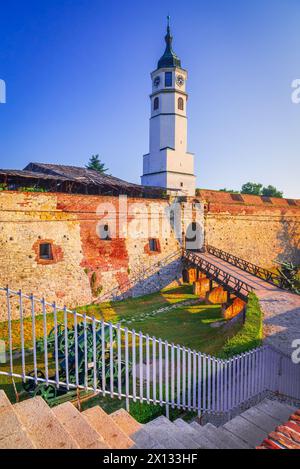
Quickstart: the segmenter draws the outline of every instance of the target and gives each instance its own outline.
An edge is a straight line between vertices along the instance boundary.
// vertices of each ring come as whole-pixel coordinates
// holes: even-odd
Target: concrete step
[[[222,431],[221,427],[220,429],[209,423],[207,423],[203,428],[204,435],[217,446],[218,449],[231,449],[236,445],[236,441],[234,445],[233,444],[232,439],[230,439],[230,435],[229,435],[224,431]]]
[[[199,450],[200,449],[206,449],[210,448],[210,444],[209,440],[206,439],[205,436],[201,431],[201,427],[199,424],[200,429],[195,428],[190,424],[179,418],[179,419],[175,420],[174,423],[183,432],[190,436],[193,440],[195,440],[198,445]]]
[[[58,420],[44,400],[40,397],[35,397],[13,405],[13,407],[19,420],[26,429],[26,432],[29,438],[36,448],[41,449],[72,449],[79,448],[79,446]]]
[[[150,437],[150,435],[144,430],[143,426],[139,423],[124,409],[120,409],[109,415],[113,420],[121,429],[123,432],[133,440],[135,444],[134,444],[133,448],[138,449],[163,449],[163,446],[157,441]]]
[[[126,435],[130,437],[137,432],[142,428],[142,425],[135,420],[126,410],[122,408],[116,411],[109,415],[113,420],[121,429]]]
[[[34,444],[30,440],[26,432],[16,414],[12,405],[3,390],[0,390],[0,449],[34,449]]]
[[[197,431],[198,431],[203,439],[203,444],[206,444],[208,449],[218,449],[218,444],[215,440],[209,433],[204,430],[204,428],[206,427],[202,426],[195,421],[194,421],[190,423],[190,426]]]
[[[272,431],[281,423],[278,419],[274,418],[255,407],[253,407],[242,413],[241,416],[250,422],[256,425],[257,426],[267,434]]]
[[[126,449],[130,448],[134,446],[134,441],[126,435],[110,416],[103,411],[99,406],[95,406],[82,412],[82,414],[94,430],[100,435],[101,435],[105,443],[107,443],[110,448],[115,449]]]
[[[282,423],[289,419],[290,415],[293,414],[296,410],[297,409],[293,407],[286,404],[281,403],[277,401],[273,401],[268,399],[265,399],[255,407],[260,411],[272,417]]]
[[[218,427],[218,432],[223,440],[225,445],[227,446],[227,449],[249,449],[252,447],[251,446],[235,435],[234,435],[222,427],[220,427],[219,429]]]
[[[254,448],[262,442],[267,435],[266,431],[263,430],[256,425],[241,416],[236,417],[227,423],[222,427],[237,437],[241,439],[246,443],[252,448]]]
[[[52,408],[52,411],[59,421],[63,426],[66,430],[76,442],[81,449],[110,449],[109,445],[105,443],[103,437],[94,430],[94,429],[75,407],[74,405],[69,402],[66,402],[56,407]]]
[[[135,444],[134,444],[133,448],[136,449],[165,449],[165,448],[162,443],[157,441],[149,432],[142,427],[142,428],[132,435],[131,437]]]
[[[195,449],[200,447],[194,440],[184,433],[174,424],[164,416],[161,416],[148,423],[144,427],[145,431],[155,440],[161,443],[164,448],[169,449]]]

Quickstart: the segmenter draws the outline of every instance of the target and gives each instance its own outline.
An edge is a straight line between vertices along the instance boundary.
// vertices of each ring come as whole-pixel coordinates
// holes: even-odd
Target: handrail
[[[277,274],[270,271],[269,270],[256,265],[246,260],[232,254],[210,245],[206,245],[205,248],[206,252],[213,255],[218,258],[224,260],[230,264],[236,266],[242,270],[247,272],[275,286],[285,290],[291,290],[289,285],[287,281],[282,277]]]
[[[250,292],[254,291],[254,287],[247,283],[243,281],[203,258],[200,254],[185,250],[183,250],[183,258],[189,261],[207,275],[207,277],[215,281],[227,289],[230,292],[241,298],[242,300],[247,301]]]
[[[111,398],[126,399],[127,411],[130,401],[166,406],[167,415],[170,407],[197,412],[200,417],[202,413],[226,413],[238,408],[245,403],[261,397],[268,391],[285,395],[295,399],[300,399],[300,376],[290,358],[265,346],[225,359],[210,356],[182,345],[177,345],[153,336],[125,328],[67,308],[50,301],[7,288],[0,287],[0,300],[7,315],[8,337],[4,338],[7,349],[8,360],[4,367],[0,366],[0,375],[21,378],[24,389],[30,395],[38,394],[45,398],[50,404],[57,403],[58,391],[60,396],[70,391],[76,393],[82,390],[100,393]],[[24,322],[26,317],[31,333],[30,344],[25,343],[25,335]],[[63,327],[58,327],[58,314],[63,315]],[[19,334],[17,349],[13,348],[17,330]],[[44,328],[38,330],[36,321],[42,321]],[[49,320],[54,323],[54,328],[48,331]],[[184,251],[184,255],[190,257],[198,255]]]

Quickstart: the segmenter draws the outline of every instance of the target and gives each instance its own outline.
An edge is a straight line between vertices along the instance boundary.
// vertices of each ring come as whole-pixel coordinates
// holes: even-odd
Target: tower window
[[[178,100],[178,109],[182,111],[184,110],[184,101],[182,97],[179,97]]]
[[[53,260],[53,256],[51,243],[41,243],[39,246],[39,258],[45,260]]]
[[[159,98],[157,97],[155,97],[153,107],[154,110],[157,110],[159,107]]]
[[[165,87],[172,87],[172,72],[165,72]]]

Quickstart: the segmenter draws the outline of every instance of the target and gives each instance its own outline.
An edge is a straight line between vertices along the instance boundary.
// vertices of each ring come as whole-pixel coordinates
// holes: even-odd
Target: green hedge
[[[257,296],[253,293],[250,293],[246,311],[246,320],[240,331],[234,336],[228,340],[222,350],[218,355],[221,358],[227,358],[249,351],[262,345],[263,333],[263,316]]]

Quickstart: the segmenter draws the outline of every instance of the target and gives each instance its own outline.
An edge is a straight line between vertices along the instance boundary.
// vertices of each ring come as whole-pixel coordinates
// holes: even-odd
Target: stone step
[[[214,438],[212,438],[210,434],[203,429],[206,427],[202,426],[195,421],[194,421],[190,423],[190,425],[191,427],[200,433],[200,434],[204,439],[205,442],[206,440],[208,449],[218,449],[218,445]]]
[[[143,426],[139,423],[124,409],[120,409],[109,415],[113,420],[121,429],[123,432],[133,440],[135,444],[134,444],[133,448],[138,449],[163,449],[163,446],[159,442],[155,440],[144,430]]]
[[[110,449],[109,445],[105,443],[103,437],[94,430],[94,429],[75,407],[71,402],[66,402],[53,408],[52,407],[52,411],[59,421],[63,426],[66,430],[76,442],[81,449]]]
[[[122,408],[110,414],[109,415],[113,420],[121,429],[126,435],[130,437],[137,432],[142,428],[142,425],[135,420],[125,409]]]
[[[267,434],[275,429],[281,422],[277,419],[274,418],[255,407],[253,407],[242,413],[241,416],[250,422],[256,425],[257,426]]]
[[[175,420],[174,423],[177,427],[181,429],[181,431],[189,435],[192,439],[196,441],[200,449],[206,449],[210,448],[210,444],[209,440],[206,439],[205,436],[201,431],[201,427],[199,424],[200,430],[196,429],[190,424],[179,418],[179,419]]]
[[[26,432],[29,438],[35,447],[39,449],[72,449],[79,448],[79,446],[58,420],[52,411],[46,403],[41,397],[35,397],[24,401],[13,405],[13,407],[19,420],[26,429]]]
[[[162,443],[157,441],[149,432],[142,427],[142,428],[132,435],[131,437],[135,443],[133,447],[135,449],[165,449],[165,448]]]
[[[126,435],[110,416],[103,411],[99,406],[95,406],[84,411],[81,415],[83,415],[94,430],[100,435],[101,435],[105,443],[107,443],[110,448],[115,449],[126,449],[130,448],[134,446],[134,441]]]
[[[292,414],[295,412],[296,408],[293,407],[286,404],[281,403],[277,401],[273,401],[268,399],[264,399],[262,402],[255,406],[258,410],[272,417],[277,420],[281,423],[285,422],[290,416]]]
[[[232,434],[222,427],[220,427],[219,429],[218,427],[218,432],[221,436],[228,449],[249,449],[252,447],[251,446],[235,435]]]
[[[0,390],[0,449],[34,449],[34,444],[30,440],[26,432],[16,414],[12,405],[3,390]]]
[[[199,448],[199,444],[194,441],[194,440],[184,433],[174,424],[164,416],[161,416],[146,424],[144,428],[149,435],[155,440],[161,443],[164,448],[169,449],[195,449]]]
[[[209,440],[214,442],[218,449],[232,449],[233,445],[232,441],[226,433],[220,429],[209,423],[208,423],[203,427],[203,431],[205,435]]]
[[[252,448],[254,448],[260,444],[267,435],[267,433],[256,425],[241,416],[238,416],[226,423],[223,427],[225,429],[248,444]]]

